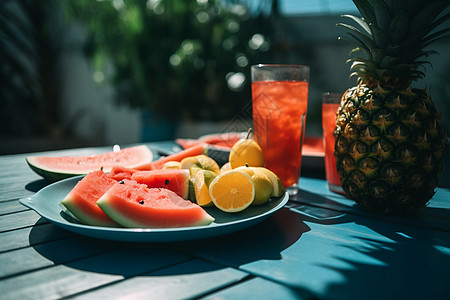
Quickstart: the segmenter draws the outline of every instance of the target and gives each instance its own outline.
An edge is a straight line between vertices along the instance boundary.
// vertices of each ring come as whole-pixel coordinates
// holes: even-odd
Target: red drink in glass
[[[308,89],[308,81],[252,81],[252,87],[253,119],[255,135],[255,139],[261,147],[264,153],[266,162],[266,167],[274,172],[281,180],[286,187],[296,187],[298,183],[300,175],[302,156],[301,154],[304,134],[305,121],[307,109]],[[292,194],[296,194],[295,190]]]
[[[339,103],[329,103],[324,102],[322,105],[322,117],[323,137],[325,153],[325,165],[326,177],[328,184],[330,190],[339,193],[344,194],[341,183],[340,178],[337,172],[335,156],[334,155],[335,143],[335,139],[333,133],[335,129],[336,119],[336,114],[340,104]],[[341,98],[336,98],[336,102],[340,99]],[[328,95],[327,95],[327,97],[333,97]]]

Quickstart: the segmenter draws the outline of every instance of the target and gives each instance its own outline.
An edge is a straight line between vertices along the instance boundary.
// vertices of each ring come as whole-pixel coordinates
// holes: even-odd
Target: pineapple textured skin
[[[445,137],[441,122],[442,116],[438,114],[435,107],[428,94],[427,89],[412,88],[412,84],[418,79],[425,78],[425,66],[429,64],[428,57],[436,52],[428,49],[434,42],[449,36],[450,28],[441,26],[450,20],[450,13],[444,11],[450,6],[450,1],[434,0],[352,0],[362,16],[344,15],[358,26],[341,23],[337,24],[348,29],[349,38],[340,38],[348,41],[355,46],[349,56],[351,75],[358,77],[358,85],[350,89],[343,95],[336,123],[335,138],[335,154],[338,172],[342,182],[344,191],[363,208],[373,212],[389,214],[405,214],[413,212],[425,206],[434,194],[443,170],[443,157]]]
[[[434,194],[443,168],[443,153],[445,137],[441,124],[442,117],[437,112],[432,101],[425,90],[407,88],[402,90],[384,89],[380,87],[370,89],[364,83],[350,89],[344,94],[338,113],[335,134],[336,139],[335,150],[338,171],[346,194],[363,208],[372,212],[390,214],[404,214],[412,212],[424,206]]]

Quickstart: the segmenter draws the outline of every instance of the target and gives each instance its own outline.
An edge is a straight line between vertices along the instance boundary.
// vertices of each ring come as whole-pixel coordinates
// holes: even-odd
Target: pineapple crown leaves
[[[439,40],[449,36],[450,28],[437,30],[438,26],[442,25],[445,21],[450,20],[450,13],[440,14],[450,5],[450,1],[430,0],[353,0],[362,17],[350,15],[343,15],[342,17],[348,18],[355,22],[359,27],[343,23],[336,24],[347,29],[349,38],[338,37],[356,46],[350,53],[350,59],[346,62],[351,62],[351,76],[355,76],[371,85],[385,85],[395,87],[407,87],[414,80],[424,77],[425,64],[430,64],[427,58],[436,52],[423,49]]]

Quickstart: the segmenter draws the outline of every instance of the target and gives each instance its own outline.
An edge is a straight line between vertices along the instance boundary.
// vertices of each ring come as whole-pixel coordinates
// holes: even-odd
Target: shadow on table
[[[25,185],[25,189],[32,192],[36,193],[43,188],[51,184],[52,182],[49,181],[44,179],[40,179],[38,180],[32,181]]]
[[[380,214],[376,214],[368,212],[362,209],[352,200],[350,200],[341,195],[334,193],[321,195],[302,189],[298,196],[291,199],[291,203],[302,208],[300,212],[304,215],[317,220],[321,220],[332,219],[349,213],[354,215],[391,222],[411,225],[447,231],[450,232],[450,211],[448,204],[443,204],[441,200],[430,200],[435,206],[426,206],[415,213],[403,216],[395,216]],[[321,216],[323,213],[326,215]],[[329,210],[324,210],[324,208]]]
[[[256,226],[220,237],[206,240],[201,240],[195,243],[179,243],[179,247],[185,251],[199,257],[237,268],[242,265],[260,260],[276,260],[281,259],[281,252],[289,247],[300,239],[302,235],[311,229],[302,221],[302,217],[286,208],[283,208],[272,217]]]
[[[138,243],[110,241],[91,238],[68,232],[68,234],[64,239],[46,242],[42,242],[42,232],[35,228],[31,230],[29,237],[30,243],[38,253],[55,264],[62,264],[75,269],[104,274],[120,275],[126,278],[140,274],[145,274],[193,258],[198,258],[208,261],[220,269],[224,268],[222,264],[235,267],[255,261],[266,259],[281,259],[281,252],[297,241],[310,228],[301,221],[301,216],[287,209],[283,208],[271,217],[260,223],[249,228],[233,233],[212,238],[182,242],[152,243]],[[197,271],[184,268],[181,272],[186,273]],[[179,275],[176,268],[171,268],[175,275]]]
[[[449,217],[450,210],[428,207],[423,209],[421,213],[413,216],[403,217],[382,216],[360,211],[357,206],[352,207],[354,214],[349,214],[320,207],[311,207],[300,203],[292,205],[291,209],[304,214],[304,221],[324,225],[345,225],[339,227],[342,235],[335,237],[343,242],[336,242],[337,246],[332,259],[316,265],[329,274],[336,274],[342,280],[330,280],[326,286],[324,294],[333,299],[444,299],[449,297],[448,273],[450,269],[450,237],[449,228],[440,228],[423,222],[424,215],[433,214]],[[324,203],[332,204],[334,200],[327,197],[314,194],[315,200]],[[303,195],[308,192],[302,191]]]

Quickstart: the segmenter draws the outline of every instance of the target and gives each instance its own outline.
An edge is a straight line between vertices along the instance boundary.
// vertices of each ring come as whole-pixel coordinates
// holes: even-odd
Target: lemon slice
[[[231,170],[217,176],[211,183],[209,187],[209,190],[212,201],[216,207],[225,212],[238,212],[243,210],[249,206],[253,201],[255,197],[255,186],[250,176],[243,172],[238,170]]]

